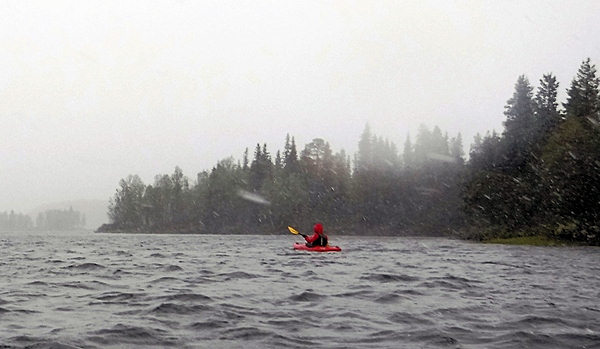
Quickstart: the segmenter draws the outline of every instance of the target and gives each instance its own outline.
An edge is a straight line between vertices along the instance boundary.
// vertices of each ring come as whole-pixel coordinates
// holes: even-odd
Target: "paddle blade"
[[[290,226],[288,226],[288,230],[293,234],[300,235],[300,234],[297,230]]]

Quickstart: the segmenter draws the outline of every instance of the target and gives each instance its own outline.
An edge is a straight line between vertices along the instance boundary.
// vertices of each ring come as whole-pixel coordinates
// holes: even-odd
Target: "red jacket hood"
[[[316,223],[314,226],[314,232],[320,234],[324,233],[323,232],[323,225],[320,223]]]

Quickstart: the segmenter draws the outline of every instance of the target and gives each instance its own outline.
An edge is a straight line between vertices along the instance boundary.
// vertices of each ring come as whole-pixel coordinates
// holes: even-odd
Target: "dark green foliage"
[[[551,74],[545,74],[541,80],[540,78],[540,85],[536,94],[535,101],[535,108],[536,120],[539,125],[539,128],[542,135],[548,135],[560,121],[560,113],[558,110],[558,105],[557,96],[559,83],[556,81],[556,77]]]
[[[130,176],[120,182],[109,208],[112,230],[164,232],[237,233],[274,233],[283,231],[288,224],[307,230],[316,221],[323,221],[329,231],[360,234],[400,233],[439,234],[456,230],[471,231],[470,237],[482,239],[526,235],[533,235],[600,245],[600,119],[598,115],[598,80],[595,76],[595,69],[588,59],[582,65],[570,89],[565,114],[558,110],[558,83],[552,74],[543,75],[536,93],[525,76],[519,76],[513,94],[506,102],[504,129],[502,133],[490,132],[476,136],[465,165],[462,135],[450,137],[438,127],[420,126],[414,144],[408,134],[400,155],[394,143],[375,135],[367,124],[360,137],[353,165],[344,151],[334,153],[326,139],[315,138],[298,153],[294,138],[287,134],[283,151],[277,150],[273,160],[266,144],[257,144],[250,163],[247,147],[240,162],[230,158],[220,161],[212,170],[199,173],[192,186],[178,167],[172,175],[157,176],[153,185],[144,185],[138,176]]]
[[[191,185],[177,166],[173,175],[157,175],[154,184],[145,186],[137,176],[130,176],[120,182],[120,187],[111,201],[109,211],[112,222],[107,230],[163,232],[248,233],[261,233],[278,231],[291,224],[300,227],[310,227],[316,220],[328,223],[329,229],[351,233],[369,232],[386,233],[397,231],[434,229],[438,234],[461,221],[457,175],[462,168],[462,144],[459,136],[453,140],[453,157],[449,153],[450,142],[437,126],[433,131],[427,130],[432,136],[418,144],[420,148],[443,153],[432,156],[425,155],[418,159],[420,168],[404,168],[396,147],[391,141],[372,135],[367,125],[363,135],[354,173],[349,158],[344,151],[333,153],[328,142],[321,138],[316,138],[304,146],[299,158],[294,138],[287,135],[283,152],[278,152],[273,162],[266,144],[256,146],[253,160],[249,166],[245,150],[243,164],[237,163],[231,158],[220,161],[211,171],[198,174],[195,185]]]
[[[532,93],[533,89],[530,85],[528,80],[524,75],[520,75],[515,86],[515,91],[512,97],[507,102],[504,113],[506,117],[504,124],[505,128],[501,142],[503,148],[503,157],[502,166],[508,170],[516,168],[521,168],[530,158],[537,135],[539,132],[539,125],[536,123],[534,114],[535,106]]]
[[[543,183],[547,191],[543,201],[543,205],[547,223],[552,223],[557,226],[561,224],[564,228],[556,232],[560,237],[591,242],[600,243],[600,130],[598,126],[600,122],[597,117],[591,115],[586,118],[572,117],[558,127],[557,131],[552,134],[543,151],[541,160],[544,164],[543,173]],[[573,228],[565,229],[570,224]]]
[[[595,69],[589,59],[584,61],[568,92],[569,97],[565,105],[567,118],[561,117],[556,98],[558,85],[554,76],[547,74],[540,81],[540,85],[534,101],[531,96],[532,89],[524,76],[519,77],[513,97],[507,101],[505,129],[502,136],[488,134],[483,140],[477,136],[473,146],[469,163],[469,176],[463,191],[464,204],[470,223],[479,228],[480,232],[495,230],[497,236],[506,237],[525,234],[535,235],[544,234],[549,237],[600,245],[600,228],[598,222],[600,218],[600,123],[598,116],[598,80],[595,75]],[[480,233],[479,238],[489,238],[493,235]]]
[[[108,214],[111,221],[115,223],[118,228],[135,229],[145,225],[143,210],[145,207],[143,199],[146,188],[141,179],[138,175],[130,175],[126,178],[121,180],[119,184],[120,187],[110,201]]]
[[[568,96],[567,101],[564,105],[567,116],[584,117],[595,113],[600,110],[599,89],[600,80],[596,75],[596,70],[595,65],[592,65],[588,57],[581,65],[577,73],[577,77],[572,81],[571,86],[567,92]]]

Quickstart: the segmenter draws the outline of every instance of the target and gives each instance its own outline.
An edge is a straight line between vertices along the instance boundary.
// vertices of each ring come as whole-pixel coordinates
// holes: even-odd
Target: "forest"
[[[251,155],[247,147],[240,160],[229,158],[221,160],[209,171],[203,171],[189,179],[178,166],[172,174],[156,175],[152,184],[145,184],[138,175],[130,175],[120,181],[107,209],[111,223],[98,228],[99,232],[275,234],[292,225],[307,230],[316,221],[324,222],[326,229],[337,234],[396,235],[448,235],[478,240],[500,237],[539,235],[561,240],[600,245],[600,104],[599,81],[595,67],[589,58],[582,62],[568,89],[566,101],[560,105],[558,99],[559,84],[552,73],[543,75],[536,90],[525,75],[518,77],[513,93],[506,102],[504,128],[501,132],[492,131],[475,137],[468,155],[464,150],[461,133],[451,136],[436,126],[432,128],[421,125],[413,142],[409,134],[401,150],[392,142],[374,134],[367,124],[358,142],[358,151],[352,157],[343,151],[334,152],[326,140],[317,137],[299,149],[293,136],[286,135],[284,149],[273,152],[266,143],[256,144]]]
[[[13,212],[0,212],[0,231],[19,231],[42,230],[46,231],[51,230],[65,230],[80,229],[84,227],[86,222],[85,215],[75,210],[72,207],[67,210],[54,209],[46,210],[38,214],[35,223],[29,215]]]

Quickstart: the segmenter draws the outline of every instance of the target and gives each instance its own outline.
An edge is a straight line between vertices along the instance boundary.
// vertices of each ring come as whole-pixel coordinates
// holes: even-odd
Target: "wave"
[[[173,346],[177,345],[177,339],[173,336],[169,336],[167,331],[162,329],[146,327],[130,326],[118,324],[111,328],[98,330],[90,333],[87,337],[88,340],[103,345],[117,345],[122,346],[125,344],[163,346]]]
[[[171,272],[178,271],[183,271],[183,268],[179,267],[181,266],[173,265],[167,265],[162,268],[163,270]]]
[[[33,281],[26,284],[28,285],[35,286],[48,286],[48,283],[38,280]],[[1,301],[0,303],[1,305]]]
[[[366,276],[361,277],[361,279],[370,281],[374,281],[383,283],[392,282],[411,282],[421,280],[418,277],[401,274],[398,275],[381,273],[374,273]]]
[[[464,290],[473,287],[477,287],[466,279],[442,277],[443,278],[431,278],[430,281],[426,281],[416,286],[419,288],[436,288],[456,290]]]
[[[377,297],[374,301],[378,303],[389,304],[396,303],[403,299],[400,295],[392,293]]]
[[[370,299],[375,291],[369,290],[360,290],[362,291],[346,292],[333,295],[333,297],[337,297],[346,298],[346,297],[351,298],[366,299]]]
[[[92,281],[74,281],[58,283],[54,284],[55,286],[60,287],[65,287],[78,289],[93,290],[97,290],[101,288],[105,288],[111,286],[108,284],[100,281],[94,280]]]
[[[425,326],[429,326],[435,324],[428,316],[427,318],[423,317],[417,316],[413,314],[405,312],[396,312],[388,317],[388,320],[394,323],[398,324],[402,324],[415,326],[416,325]]]
[[[200,301],[201,302],[205,302],[212,301],[212,298],[198,293],[182,293],[178,294],[168,295],[156,297],[153,299],[158,299],[167,301],[171,301],[192,302],[190,301],[196,302]]]
[[[135,300],[141,300],[145,298],[147,294],[145,293],[138,293],[116,292],[108,292],[100,295],[94,296],[93,298],[104,302],[111,303],[124,303]]]
[[[163,283],[167,282],[168,283],[173,282],[177,282],[181,281],[181,279],[174,277],[161,277],[150,281],[150,283]]]
[[[75,346],[54,341],[50,341],[35,343],[36,344],[26,346],[25,349],[80,349],[84,347],[80,346]]]
[[[201,322],[195,322],[189,325],[188,326],[189,329],[196,330],[212,330],[225,327],[231,324],[230,323],[229,321],[222,320],[218,320],[214,319],[216,320],[209,320]]]
[[[87,263],[78,264],[74,264],[64,267],[66,269],[89,270],[92,270],[105,269],[106,267],[97,263],[89,262],[85,262]]]
[[[236,271],[236,272],[225,273],[217,275],[221,278],[221,279],[225,281],[241,279],[252,279],[261,277],[260,275],[254,274],[249,273],[240,271]]]
[[[228,329],[220,332],[218,335],[220,339],[226,339],[238,341],[241,340],[247,340],[258,339],[267,340],[272,334],[271,332],[260,329],[256,327],[240,327],[238,328]]]
[[[319,301],[327,297],[313,292],[306,291],[299,294],[291,296],[287,299],[297,302],[314,302]]]
[[[185,305],[173,303],[162,303],[148,311],[148,313],[169,314],[183,315],[196,314],[207,311],[212,309],[212,307],[205,305]]]

